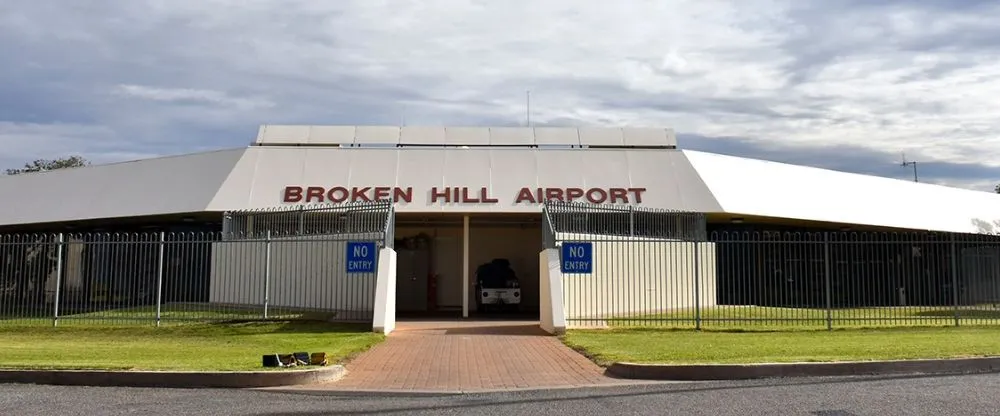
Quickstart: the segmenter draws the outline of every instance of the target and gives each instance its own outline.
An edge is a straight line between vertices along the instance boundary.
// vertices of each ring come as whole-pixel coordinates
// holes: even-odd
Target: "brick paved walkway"
[[[348,364],[345,378],[335,383],[301,387],[305,389],[446,391],[473,391],[551,387],[589,386],[620,383],[603,375],[603,369],[539,329],[537,322],[480,322],[401,322],[387,340]]]

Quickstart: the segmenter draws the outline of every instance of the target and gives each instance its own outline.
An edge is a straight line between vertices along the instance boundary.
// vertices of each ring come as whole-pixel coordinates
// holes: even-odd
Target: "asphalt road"
[[[893,378],[805,379],[744,382],[683,383],[576,390],[561,390],[427,397],[352,397],[245,390],[189,390],[0,385],[0,415],[36,415],[240,415],[295,416],[373,414],[498,415],[546,414],[593,415],[805,415],[828,416],[877,415],[997,415],[1000,411],[995,394],[1000,391],[1000,375]]]

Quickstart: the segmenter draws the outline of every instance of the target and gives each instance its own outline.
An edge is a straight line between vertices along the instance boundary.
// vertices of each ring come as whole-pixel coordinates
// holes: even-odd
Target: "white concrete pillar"
[[[396,307],[397,255],[393,248],[382,248],[379,252],[373,320],[373,331],[377,333],[388,334],[394,330],[396,325]]]
[[[463,281],[462,285],[463,289],[463,303],[462,310],[463,318],[467,318],[469,315],[469,307],[470,289],[469,284],[470,280],[469,271],[470,266],[469,263],[469,248],[470,244],[469,240],[470,232],[470,217],[464,214],[463,221]]]

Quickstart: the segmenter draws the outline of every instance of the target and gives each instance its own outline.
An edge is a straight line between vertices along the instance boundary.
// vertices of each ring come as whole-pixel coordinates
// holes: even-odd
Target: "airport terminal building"
[[[391,201],[391,247],[394,251],[395,308],[402,314],[441,311],[467,314],[477,308],[473,280],[477,267],[499,258],[506,259],[521,281],[521,309],[537,312],[550,306],[545,268],[538,257],[546,248],[543,212],[544,201],[574,202],[591,207],[635,207],[651,212],[695,213],[703,220],[701,239],[713,246],[694,254],[694,272],[702,290],[697,296],[701,304],[792,302],[755,292],[766,286],[746,282],[754,276],[774,274],[766,267],[788,268],[788,257],[778,267],[744,255],[727,254],[731,236],[771,232],[920,232],[945,242],[954,235],[993,233],[1000,218],[1000,195],[982,192],[680,149],[672,129],[642,128],[316,126],[264,125],[248,147],[44,172],[0,177],[0,233],[171,232],[221,232],[228,213],[280,212],[311,207]],[[220,247],[210,246],[185,261],[185,274],[204,273],[198,300],[236,302],[239,296],[219,294],[212,286],[213,279],[240,279],[242,275],[220,276]],[[74,253],[79,263],[62,273],[77,273],[79,282],[97,278],[86,253]],[[691,260],[669,248],[672,265]],[[565,292],[592,289],[566,282]],[[928,285],[924,295],[929,303],[938,289]],[[863,302],[881,304],[895,300],[871,298]],[[377,291],[374,279],[364,293]],[[798,293],[793,302],[811,302]],[[685,240],[684,236],[659,236],[666,239]]]

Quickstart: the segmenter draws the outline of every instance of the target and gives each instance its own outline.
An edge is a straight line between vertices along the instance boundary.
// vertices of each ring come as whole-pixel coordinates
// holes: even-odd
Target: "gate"
[[[543,209],[543,230],[545,247],[559,250],[562,275],[564,313],[568,327],[604,327],[615,321],[654,320],[668,311],[691,310],[697,313],[698,308],[715,303],[714,250],[707,244],[706,215],[699,213],[662,210],[626,205],[600,205],[551,201],[545,203]]]

